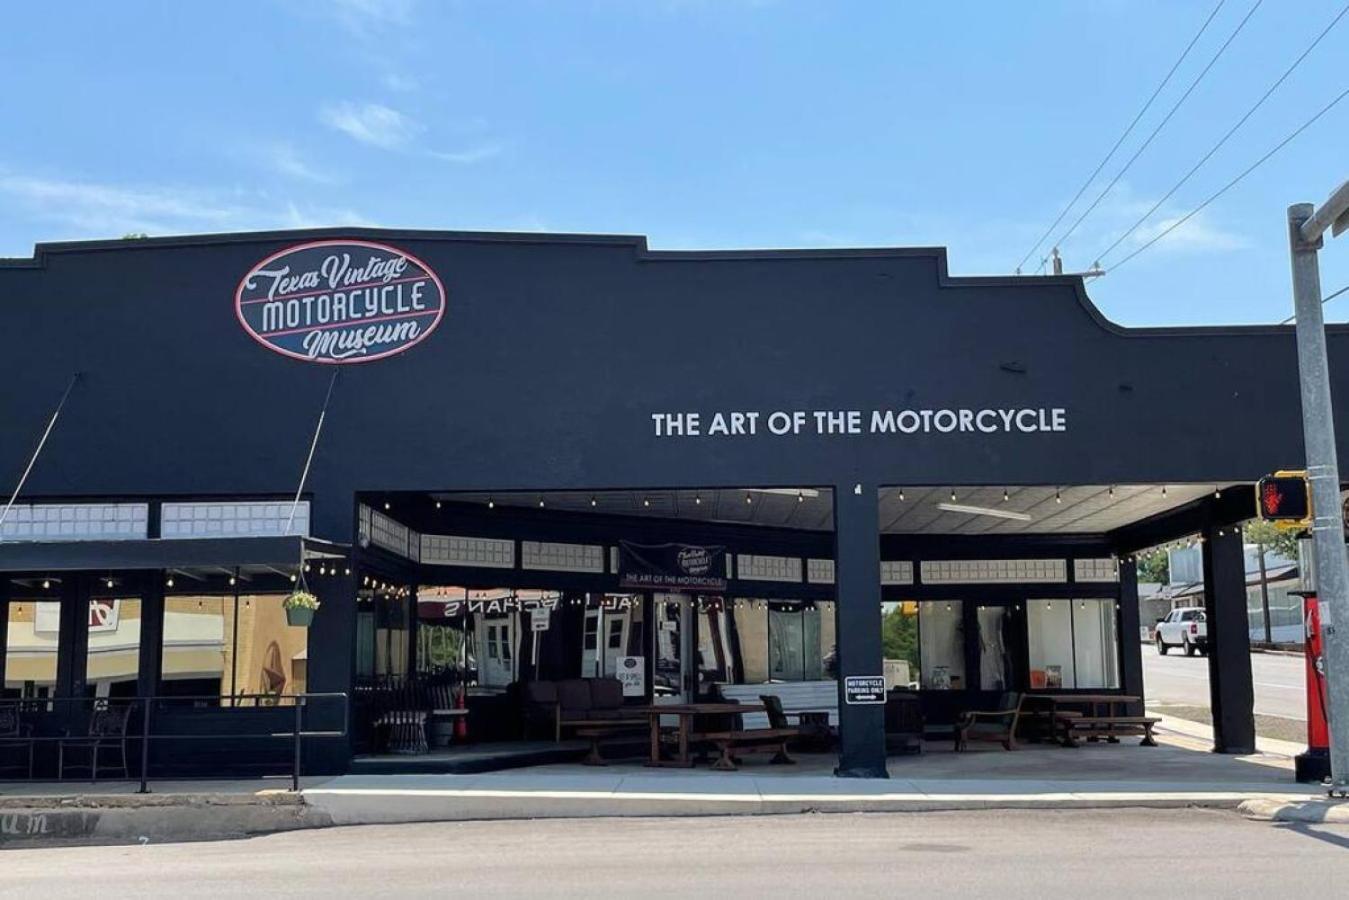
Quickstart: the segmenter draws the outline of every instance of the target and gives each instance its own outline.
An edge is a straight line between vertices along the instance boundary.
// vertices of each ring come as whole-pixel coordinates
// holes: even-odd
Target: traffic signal
[[[1311,522],[1312,510],[1310,490],[1306,472],[1281,471],[1260,479],[1256,485],[1257,513],[1259,518],[1289,528],[1305,527]]]

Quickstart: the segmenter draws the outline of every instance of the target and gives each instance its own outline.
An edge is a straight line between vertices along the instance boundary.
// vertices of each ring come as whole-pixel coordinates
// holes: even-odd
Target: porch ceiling
[[[880,526],[883,534],[1025,534],[1104,533],[1178,507],[1232,485],[1177,484],[992,487],[893,487],[880,490]],[[544,507],[553,510],[821,530],[833,529],[833,498],[830,489],[792,488],[738,489],[509,493],[449,493],[432,495],[438,500],[528,508]],[[989,511],[985,513],[943,509],[939,504],[972,507]]]

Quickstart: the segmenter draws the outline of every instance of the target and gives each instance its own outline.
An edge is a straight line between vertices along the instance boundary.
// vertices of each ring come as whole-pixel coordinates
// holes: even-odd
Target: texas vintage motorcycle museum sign
[[[235,309],[239,322],[251,337],[275,353],[311,362],[333,364],[369,362],[403,352],[428,337],[440,323],[447,303],[443,283],[428,265],[407,252],[382,243],[340,239],[304,243],[276,252],[255,265],[241,280],[235,292]]]

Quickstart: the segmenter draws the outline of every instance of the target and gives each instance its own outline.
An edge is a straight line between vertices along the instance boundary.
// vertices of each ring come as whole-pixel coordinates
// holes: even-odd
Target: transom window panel
[[[737,554],[737,577],[742,580],[789,582],[801,582],[801,558],[793,557],[773,556],[746,554]]]
[[[161,514],[161,535],[166,538],[191,538],[290,535],[309,535],[310,503],[302,500],[295,508],[293,522],[291,518],[292,501],[239,501],[235,502],[179,502],[163,504]]]
[[[142,539],[148,536],[148,503],[107,503],[103,504],[50,504],[14,505],[0,530],[0,541],[46,541]]]
[[[835,562],[831,559],[807,559],[807,582],[814,584],[833,584],[835,580]]]
[[[1111,583],[1118,581],[1118,568],[1115,560],[1110,558],[1099,558],[1095,559],[1074,559],[1074,580],[1078,582]]]
[[[513,540],[446,535],[421,535],[421,561],[430,564],[470,566],[496,568],[513,568],[515,564],[515,544]]]
[[[371,544],[406,558],[411,558],[410,545],[411,532],[405,525],[377,511],[371,510],[370,540]]]
[[[882,585],[910,585],[914,583],[914,562],[905,560],[887,560],[880,563],[880,579]]]
[[[549,542],[522,541],[521,546],[521,564],[523,569],[597,573],[602,573],[604,569],[604,548],[599,545],[589,545]]]
[[[1061,559],[1004,559],[1000,560],[941,560],[923,561],[920,568],[924,584],[961,583],[967,584],[986,583],[1061,583],[1067,580],[1066,561]]]

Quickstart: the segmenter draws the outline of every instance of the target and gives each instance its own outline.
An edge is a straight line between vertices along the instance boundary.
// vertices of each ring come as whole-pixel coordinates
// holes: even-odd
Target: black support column
[[[839,691],[840,753],[836,775],[843,777],[887,778],[883,705],[848,705],[843,687],[847,676],[882,676],[881,610],[878,487],[873,484],[843,484],[834,488],[836,583],[836,633]]]
[[[1222,753],[1252,753],[1255,749],[1255,730],[1253,710],[1253,686],[1246,601],[1246,585],[1243,541],[1239,530],[1231,526],[1220,527],[1210,526],[1204,529],[1203,560],[1208,646],[1208,662],[1214,737],[1214,751]]]
[[[1136,562],[1120,559],[1119,564],[1120,611],[1118,619],[1120,630],[1121,662],[1121,686],[1125,694],[1145,698],[1145,688],[1142,666],[1142,648]],[[1132,715],[1142,715],[1144,703],[1140,703],[1130,711]]]

